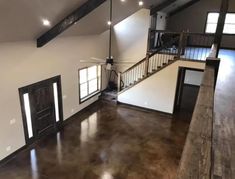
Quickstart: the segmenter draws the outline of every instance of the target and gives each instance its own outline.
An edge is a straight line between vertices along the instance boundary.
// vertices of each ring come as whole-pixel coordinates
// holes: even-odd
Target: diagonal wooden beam
[[[159,11],[167,7],[173,3],[177,1],[178,0],[168,0],[166,1],[165,1],[162,3],[152,8],[151,7],[150,14],[151,16],[155,14]]]
[[[169,16],[172,16],[182,11],[187,8],[200,1],[201,0],[193,0],[191,1],[180,7],[179,7],[173,11],[169,13]]]
[[[48,43],[50,41],[63,32],[75,23],[91,12],[106,1],[107,0],[89,0],[81,6],[66,17],[53,27],[48,31],[42,35],[37,39],[37,47],[41,47]]]
[[[218,57],[220,48],[221,47],[221,43],[223,35],[224,26],[225,26],[226,15],[228,11],[229,7],[229,0],[221,0],[221,4],[219,17],[217,25],[217,27],[215,35],[214,43],[217,44],[217,50],[218,48],[216,55],[216,57]]]

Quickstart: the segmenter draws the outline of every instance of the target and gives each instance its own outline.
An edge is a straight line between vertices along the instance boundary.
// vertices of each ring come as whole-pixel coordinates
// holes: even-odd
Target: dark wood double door
[[[60,76],[58,76],[53,78],[42,81],[19,89],[20,93],[22,111],[26,140],[26,142],[34,141],[34,140],[53,132],[57,131],[58,127],[60,127],[62,120],[62,108],[61,85]],[[29,124],[26,113],[25,107],[24,94],[28,94],[29,104],[30,104],[31,120],[32,129],[33,137],[29,136]],[[58,99],[55,99],[55,94],[57,95]],[[56,104],[58,107],[56,111]],[[56,116],[56,112],[59,114]],[[55,87],[56,84],[56,89]]]

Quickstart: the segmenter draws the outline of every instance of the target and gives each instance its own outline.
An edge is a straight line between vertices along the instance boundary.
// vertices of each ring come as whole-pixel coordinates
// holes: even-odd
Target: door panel
[[[53,84],[45,84],[47,85],[38,86],[35,88],[31,90],[30,97],[30,102],[32,110],[32,118],[34,121],[35,129],[34,129],[36,137],[37,136],[41,136],[43,133],[51,131],[55,129],[56,120],[55,118],[54,97],[53,88]]]

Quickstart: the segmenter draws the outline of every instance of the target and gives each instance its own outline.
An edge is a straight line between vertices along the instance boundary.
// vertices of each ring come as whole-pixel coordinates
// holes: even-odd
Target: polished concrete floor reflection
[[[175,116],[159,113],[122,105],[114,105],[105,101],[99,101],[92,105],[83,113],[73,117],[60,133],[50,135],[42,139],[29,148],[23,151],[5,165],[0,168],[0,178],[5,179],[99,179],[171,179],[175,178],[177,169],[181,156],[192,113],[187,111],[182,112],[178,112]]]

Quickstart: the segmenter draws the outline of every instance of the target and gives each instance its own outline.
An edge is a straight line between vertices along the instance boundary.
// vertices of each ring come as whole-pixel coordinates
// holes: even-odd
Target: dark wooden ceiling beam
[[[169,16],[172,16],[184,10],[185,9],[186,9],[191,6],[200,1],[201,0],[193,0],[189,2],[184,5],[179,7],[173,11],[169,13]]]
[[[176,2],[176,0],[168,0],[166,1],[165,1],[162,3],[158,5],[153,7],[152,9],[151,7],[150,14],[151,16],[155,14],[159,11],[160,11],[165,8]]]
[[[48,43],[49,42],[57,36],[63,32],[75,23],[91,12],[106,1],[107,0],[89,0],[62,20],[48,31],[42,35],[37,39],[37,47],[41,47]]]

